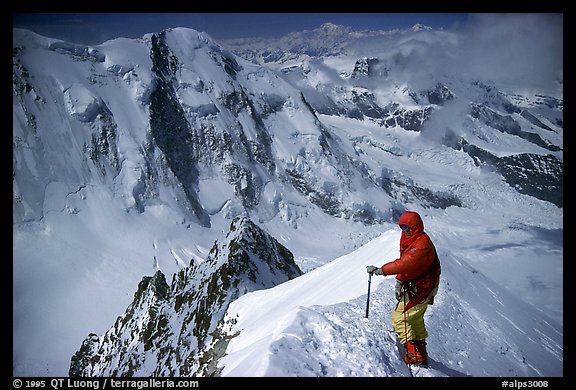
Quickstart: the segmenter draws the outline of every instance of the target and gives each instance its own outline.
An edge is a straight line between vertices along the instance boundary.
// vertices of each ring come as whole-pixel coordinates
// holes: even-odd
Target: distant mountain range
[[[271,217],[293,201],[266,198],[268,192],[291,194],[335,217],[359,219],[366,223],[392,219],[403,209],[403,196],[436,208],[463,204],[456,195],[404,177],[366,162],[366,145],[393,155],[405,153],[395,141],[383,145],[381,137],[368,139],[363,135],[345,137],[328,127],[319,115],[364,121],[385,129],[402,129],[409,132],[426,132],[426,125],[456,106],[459,110],[446,127],[427,130],[441,132],[443,144],[466,153],[478,165],[492,166],[518,191],[562,206],[562,99],[546,96],[529,97],[505,94],[487,80],[468,80],[458,75],[439,76],[423,84],[398,82],[394,75],[402,75],[417,50],[404,54],[381,48],[388,55],[356,58],[348,54],[365,39],[384,36],[388,40],[433,45],[447,33],[419,27],[406,31],[352,34],[348,29],[328,24],[315,31],[293,34],[277,42],[279,52],[291,54],[290,65],[285,57],[274,60],[282,78],[266,68],[245,62],[206,37],[191,30],[177,29],[151,35],[141,41],[116,40],[95,48],[36,38],[18,30],[14,42],[14,92],[18,118],[22,118],[15,130],[15,222],[41,217],[43,203],[30,199],[42,193],[48,181],[65,170],[58,166],[70,163],[37,152],[34,158],[52,174],[30,176],[22,154],[31,149],[29,134],[47,151],[60,149],[49,144],[63,141],[58,137],[42,137],[42,130],[54,128],[83,131],[73,154],[82,162],[67,168],[79,171],[69,186],[76,189],[87,182],[82,176],[90,171],[103,182],[123,175],[118,143],[122,137],[140,150],[134,163],[139,173],[125,191],[132,206],[143,212],[146,204],[159,199],[159,177],[172,181],[173,198],[204,226],[210,226],[210,214],[232,208],[238,211],[273,207]],[[26,60],[36,51],[82,71],[81,79],[70,79],[69,75],[44,75]],[[221,182],[234,196],[210,208],[202,198],[201,183]],[[272,49],[268,41],[267,49],[235,49],[249,58],[271,63],[262,56]],[[132,118],[122,118],[116,111],[128,104],[139,114],[138,129],[131,127]],[[356,188],[369,188],[383,194],[380,204],[365,199]],[[138,51],[134,56],[118,53],[126,45]],[[60,116],[56,124],[43,113]],[[37,85],[43,79],[56,81],[51,84]],[[116,87],[124,96],[111,95]],[[134,63],[144,55],[144,63]],[[503,153],[502,145],[512,145]],[[48,99],[54,93],[60,98]]]
[[[551,202],[562,208],[562,157],[556,153],[562,151],[563,101],[555,97],[542,95],[526,96],[502,92],[493,81],[470,78],[465,70],[458,74],[430,74],[428,80],[406,83],[410,70],[421,56],[437,48],[451,51],[451,42],[457,42],[456,34],[419,25],[407,30],[353,32],[350,28],[327,23],[316,30],[294,33],[279,39],[243,39],[224,41],[225,45],[244,58],[280,71],[284,79],[303,91],[303,95],[316,113],[371,121],[384,128],[397,127],[412,131],[424,131],[426,122],[446,105],[456,105],[461,109],[445,128],[430,130],[444,132],[443,144],[466,152],[480,165],[494,166],[508,183],[519,191]],[[519,137],[539,147],[536,153],[514,153],[513,149],[499,157],[490,151],[501,146],[488,144],[478,133],[486,131],[483,126]],[[439,61],[431,71],[441,68],[443,62]]]

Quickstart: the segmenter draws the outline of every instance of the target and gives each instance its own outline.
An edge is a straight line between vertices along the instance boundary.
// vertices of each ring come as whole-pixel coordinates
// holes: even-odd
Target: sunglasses
[[[399,226],[402,228],[400,229],[404,231],[407,230],[412,230],[410,226],[406,225],[402,224],[404,225]]]

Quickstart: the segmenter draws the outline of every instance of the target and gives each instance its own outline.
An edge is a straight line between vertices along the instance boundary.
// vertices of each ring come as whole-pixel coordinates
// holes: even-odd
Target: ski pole
[[[365,317],[368,318],[369,314],[369,305],[370,293],[371,279],[372,273],[369,273],[368,288],[367,300],[366,309],[366,313]]]

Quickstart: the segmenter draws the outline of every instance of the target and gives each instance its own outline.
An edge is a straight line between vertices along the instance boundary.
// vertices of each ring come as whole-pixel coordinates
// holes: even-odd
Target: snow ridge
[[[230,302],[252,291],[269,288],[301,275],[301,271],[294,262],[293,254],[246,218],[237,218],[232,221],[226,240],[215,243],[205,261],[198,264],[194,262],[174,276],[170,287],[166,282],[164,274],[159,270],[151,277],[144,277],[124,315],[118,318],[112,328],[100,337],[93,333],[89,334],[71,360],[69,376],[186,376],[199,375],[208,376],[219,375],[215,363],[223,355],[230,336],[221,335],[222,318]]]

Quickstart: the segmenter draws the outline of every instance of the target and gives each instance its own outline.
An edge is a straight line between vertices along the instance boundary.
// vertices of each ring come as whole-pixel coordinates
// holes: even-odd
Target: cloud
[[[461,29],[462,37],[456,62],[462,71],[480,79],[493,80],[502,88],[520,85],[542,91],[557,91],[563,80],[563,14],[478,14],[471,16],[468,23]]]
[[[485,82],[493,81],[499,89],[520,92],[534,92],[562,96],[563,89],[563,14],[473,14],[467,21],[451,30],[429,32],[423,31],[396,42],[391,42],[385,45],[387,56],[396,80],[404,80],[410,85],[425,88],[434,87],[430,84],[438,77],[448,79],[458,78],[479,80]],[[383,45],[382,40],[366,43],[366,47],[375,51]],[[518,86],[522,86],[525,90],[517,91]]]

